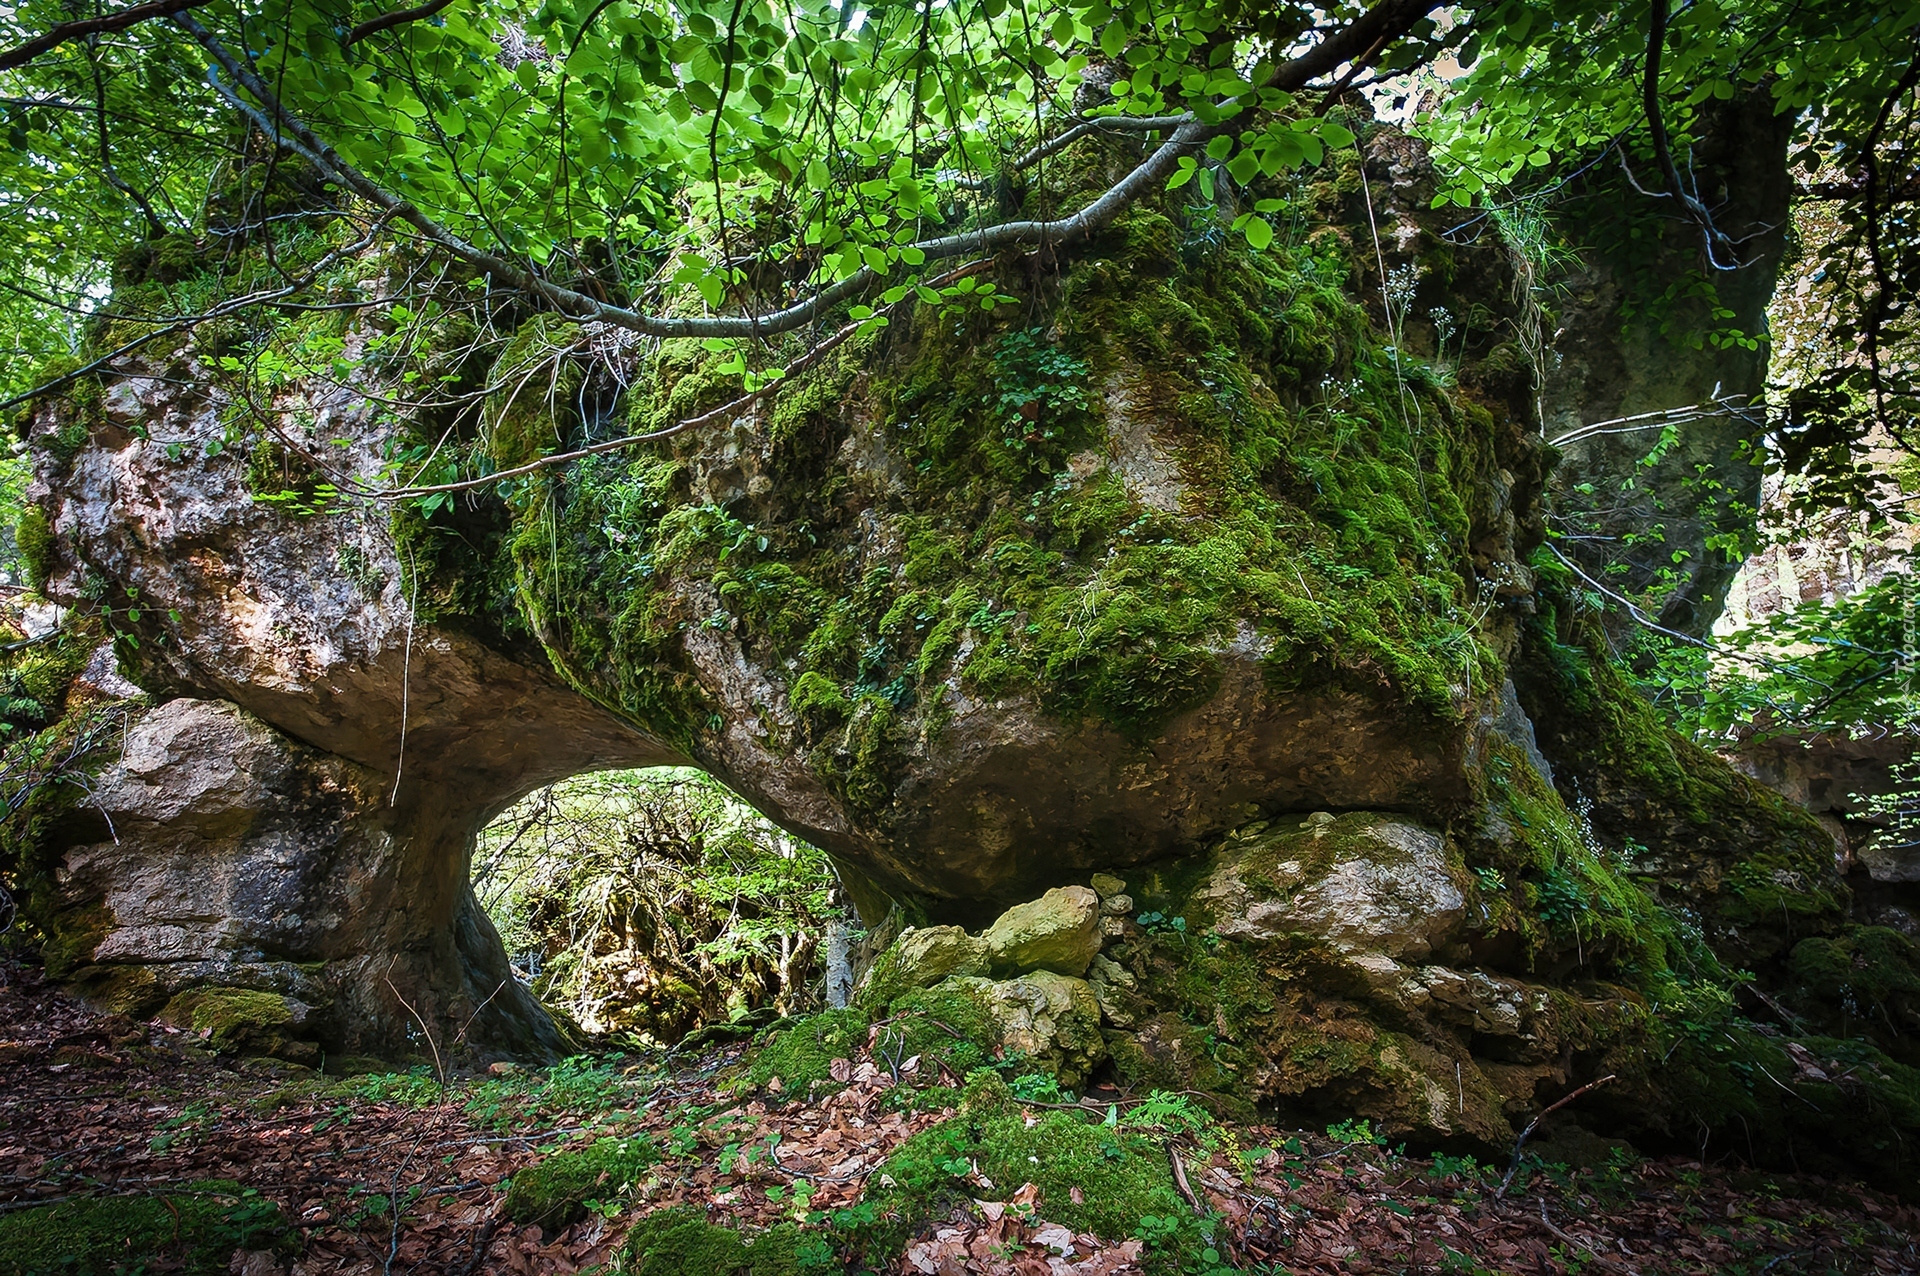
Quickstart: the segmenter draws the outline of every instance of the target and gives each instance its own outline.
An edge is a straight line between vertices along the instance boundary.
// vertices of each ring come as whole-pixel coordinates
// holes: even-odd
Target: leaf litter
[[[742,1231],[820,1220],[863,1200],[891,1151],[954,1114],[952,1076],[937,1068],[879,1066],[866,1052],[832,1062],[833,1086],[819,1097],[737,1094],[726,1082],[738,1045],[691,1057],[613,1058],[593,1068],[461,1077],[443,1089],[423,1073],[343,1080],[263,1059],[236,1064],[208,1056],[188,1034],[93,1011],[44,983],[36,970],[0,966],[0,1214],[79,1197],[158,1194],[210,1179],[232,1179],[278,1205],[297,1230],[297,1255],[235,1251],[234,1276],[473,1276],[494,1271],[539,1276],[617,1269],[628,1230],[648,1213],[683,1206]],[[1185,1193],[1216,1239],[1218,1266],[1267,1273],[1896,1273],[1920,1271],[1920,1209],[1861,1186],[1676,1157],[1627,1158],[1587,1171],[1529,1162],[1504,1200],[1494,1198],[1499,1171],[1462,1158],[1408,1156],[1336,1128],[1339,1139],[1267,1126],[1215,1126],[1211,1137],[1160,1132]],[[1131,1276],[1150,1264],[1152,1235],[1096,1236],[1047,1219],[1048,1202],[1035,1184],[992,1184],[974,1167],[965,1180],[970,1199],[930,1223],[880,1266],[903,1275]],[[633,1184],[564,1226],[515,1224],[502,1209],[508,1179],[556,1151],[608,1135],[649,1136],[664,1157]],[[1090,1122],[1114,1118],[1135,1097],[1116,1092],[1080,1100]]]

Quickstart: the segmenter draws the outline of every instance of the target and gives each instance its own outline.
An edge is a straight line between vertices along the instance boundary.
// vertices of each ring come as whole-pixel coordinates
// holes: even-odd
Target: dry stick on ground
[[[1494,1195],[1496,1199],[1502,1199],[1518,1169],[1524,1145],[1533,1132],[1546,1117],[1576,1100],[1588,1092],[1616,1080],[1616,1074],[1609,1074],[1578,1088],[1543,1110],[1526,1125],[1516,1141],[1510,1165]]]
[[[1620,1273],[1626,1276],[1638,1276],[1633,1269],[1617,1263],[1597,1251],[1591,1244],[1579,1240],[1552,1223],[1547,1214],[1546,1201],[1539,1200],[1540,1221],[1547,1230],[1564,1244],[1585,1251],[1594,1265],[1606,1271]]]

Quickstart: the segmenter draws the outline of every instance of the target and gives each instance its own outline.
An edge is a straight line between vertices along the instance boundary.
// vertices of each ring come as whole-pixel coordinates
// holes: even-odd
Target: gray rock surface
[[[419,1026],[398,999],[413,1003],[444,1046],[466,1026],[468,1042],[552,1054],[565,1044],[545,1012],[511,976],[490,921],[475,902],[465,874],[465,827],[447,827],[441,811],[388,803],[389,777],[297,743],[230,702],[180,698],[148,711],[128,728],[118,758],[96,779],[91,796],[71,817],[76,840],[63,859],[58,884],[86,938],[70,974],[79,987],[120,1010],[147,1015],[186,990],[209,986],[275,993],[298,1005],[310,1033],[338,1051],[365,1052],[407,1042],[425,1054]]]
[[[1240,842],[1194,898],[1214,912],[1214,930],[1225,938],[1255,940],[1302,934],[1350,954],[1373,954],[1396,961],[1422,961],[1457,937],[1466,916],[1465,896],[1448,861],[1444,839],[1432,831],[1391,817],[1363,813],[1315,824],[1282,825]]]

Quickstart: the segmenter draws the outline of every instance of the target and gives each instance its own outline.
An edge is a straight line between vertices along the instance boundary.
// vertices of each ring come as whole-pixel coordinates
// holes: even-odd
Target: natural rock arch
[[[1506,336],[1514,290],[1503,249],[1449,245],[1422,221],[1432,182],[1417,147],[1389,133],[1374,139],[1381,216],[1365,216],[1351,157],[1299,196],[1316,225],[1287,269],[1183,238],[1180,209],[1139,208],[1056,272],[1000,285],[1029,290],[1037,328],[924,314],[723,426],[513,488],[460,495],[436,521],[371,502],[302,514],[260,497],[260,477],[322,445],[342,478],[377,487],[413,424],[376,410],[362,384],[287,387],[244,458],[224,446],[232,404],[191,342],[35,413],[36,502],[51,518],[50,592],[105,609],[143,685],[166,701],[138,722],[88,799],[38,830],[59,868],[58,973],[130,1010],[208,985],[275,993],[294,1015],[325,1006],[313,1033],[337,1050],[392,1049],[423,1028],[437,1043],[552,1053],[562,1042],[544,1013],[514,981],[464,875],[474,835],[491,816],[536,786],[587,769],[692,762],[837,858],[869,910],[898,898],[930,916],[974,923],[1047,887],[1201,848],[1256,816],[1384,809],[1457,835],[1445,848],[1513,842],[1516,820],[1571,821],[1548,781],[1555,767],[1618,807],[1608,834],[1707,838],[1677,856],[1708,907],[1748,850],[1748,825],[1704,836],[1732,810],[1777,834],[1768,852],[1796,880],[1824,883],[1821,836],[1663,739],[1609,684],[1581,685],[1535,610],[1531,566],[1545,461],[1529,423],[1533,388]],[[1385,353],[1360,304],[1382,284],[1381,263],[1481,316],[1450,388]],[[657,354],[623,411],[638,423],[687,415],[727,389],[701,352]],[[480,445],[506,466],[599,428],[596,414],[506,402]],[[596,390],[574,334],[533,317],[499,361],[534,359],[585,402]],[[1043,434],[973,406],[1016,391],[1060,395],[1062,437]],[[1529,812],[1494,810],[1488,768],[1531,770]],[[1087,352],[1070,378],[1043,361],[1057,333]],[[371,328],[349,328],[347,358],[364,356]],[[1834,901],[1814,888],[1802,913],[1826,917]],[[1562,712],[1580,694],[1599,734]],[[1540,756],[1530,710],[1555,746]]]

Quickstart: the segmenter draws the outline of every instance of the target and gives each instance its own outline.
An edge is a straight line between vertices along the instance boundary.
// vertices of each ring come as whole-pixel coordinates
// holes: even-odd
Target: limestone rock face
[[[1255,940],[1306,934],[1351,954],[1378,954],[1396,961],[1425,959],[1457,936],[1465,917],[1465,897],[1448,863],[1444,840],[1426,828],[1387,817],[1358,814],[1323,823],[1276,827],[1240,840],[1241,853],[1219,866],[1194,898],[1214,912],[1216,933],[1232,939]]]
[[[1677,279],[1700,271],[1700,240],[1694,228],[1671,222],[1658,238],[1637,240],[1631,249],[1591,249],[1565,284],[1539,391],[1546,437],[1561,442],[1566,458],[1553,474],[1558,509],[1584,536],[1567,538],[1566,551],[1615,587],[1636,594],[1664,578],[1680,578],[1661,587],[1660,624],[1703,636],[1719,614],[1739,563],[1711,547],[1716,536],[1748,526],[1761,494],[1762,468],[1746,458],[1764,429],[1754,415],[1716,410],[1715,395],[1741,405],[1767,385],[1769,344],[1707,343],[1697,350],[1683,348],[1666,334],[1675,321],[1756,333],[1768,331],[1767,312],[1790,226],[1789,125],[1764,87],[1704,110],[1692,162],[1700,189],[1718,211],[1715,222],[1740,245],[1741,269],[1712,273],[1712,301],[1681,302],[1656,316],[1635,304],[1633,290],[1649,270]],[[1708,409],[1679,428],[1676,441],[1649,467],[1650,436],[1629,431],[1582,429],[1636,415],[1697,406]],[[1615,172],[1594,172],[1587,194],[1595,208],[1637,198]],[[1661,525],[1662,553],[1627,553],[1622,537]],[[1713,472],[1720,487],[1709,494],[1691,480],[1699,472]]]
[[[1086,981],[1043,970],[1005,980],[953,977],[935,990],[968,993],[981,1001],[995,1027],[1001,1052],[1030,1058],[1036,1071],[1051,1072],[1063,1086],[1076,1089],[1107,1054],[1101,1027],[1101,1007],[1092,987]]]
[[[1108,938],[1088,974],[1117,1072],[1133,1086],[1208,1091],[1226,1104],[1277,1107],[1299,1119],[1358,1112],[1391,1136],[1509,1148],[1516,1116],[1534,1109],[1538,1093],[1566,1085],[1569,1043],[1600,1053],[1633,1040],[1643,1013],[1626,991],[1595,982],[1579,998],[1539,978],[1517,944],[1511,908],[1496,909],[1482,883],[1465,866],[1463,847],[1445,834],[1390,812],[1352,812],[1250,823],[1218,843],[1197,882],[1192,871],[1135,871],[1130,888],[1146,911]]]
[[[117,1010],[143,1015],[167,1008],[188,1027],[213,1031],[215,1045],[284,1052],[301,1035],[351,1053],[392,1048],[420,1032],[397,998],[422,1006],[444,1044],[470,1019],[468,1040],[552,1054],[564,1044],[545,1012],[511,976],[491,924],[474,900],[465,872],[465,827],[448,828],[413,804],[389,805],[389,777],[297,743],[230,702],[181,698],[161,704],[130,723],[117,759],[97,777],[91,795],[66,816],[71,845],[57,875],[69,925],[62,975]]]
[[[999,974],[1045,970],[1074,977],[1083,976],[1100,946],[1098,931],[1100,904],[1098,896],[1084,885],[1050,889],[1040,899],[1016,906],[1003,913],[982,936],[991,968]]]
[[[1184,203],[1134,208],[1037,285],[1022,328],[1003,311],[907,313],[732,418],[539,474],[541,499],[480,488],[433,509],[378,500],[392,456],[442,440],[475,472],[597,437],[619,422],[669,424],[734,394],[720,356],[686,342],[649,350],[541,315],[473,361],[524,359],[558,387],[529,422],[498,394],[474,405],[491,426],[400,419],[385,407],[398,374],[366,324],[345,331],[346,380],[282,385],[242,403],[191,339],[155,344],[30,418],[35,501],[50,521],[49,595],[66,605],[111,606],[139,641],[134,680],[164,703],[72,820],[49,836],[82,985],[141,1001],[223,985],[291,998],[341,1041],[408,1049],[412,1005],[438,1041],[551,1051],[559,1034],[509,977],[499,942],[466,886],[472,839],[488,819],[542,783],[596,768],[694,763],[835,859],[864,908],[904,899],[934,921],[979,926],[1019,903],[982,941],[987,972],[1016,975],[1033,1025],[1108,1004],[1172,1042],[1183,1030],[1146,997],[1172,986],[1147,966],[1148,866],[1194,854],[1251,819],[1319,809],[1370,812],[1277,831],[1208,887],[1220,942],[1279,951],[1300,939],[1355,997],[1412,999],[1428,966],[1462,970],[1469,895],[1438,829],[1466,828],[1485,804],[1488,768],[1517,747],[1541,776],[1549,769],[1518,702],[1486,675],[1522,647],[1545,468],[1530,380],[1504,376],[1516,278],[1503,248],[1446,242],[1420,145],[1385,133],[1370,140],[1385,217],[1353,203],[1364,184],[1330,176],[1302,197],[1321,251],[1347,253],[1354,277],[1186,240]],[[1375,222],[1399,263],[1433,261],[1415,314],[1446,301],[1468,330],[1446,347],[1462,394],[1436,376],[1385,386]],[[974,940],[928,930],[911,954],[911,980],[980,976]],[[1032,446],[986,406],[1039,379],[1051,405]],[[1373,1060],[1305,1079],[1266,1054],[1264,1093],[1294,1093],[1394,1070]],[[1099,996],[1079,982],[1104,939],[1135,986],[1103,967]],[[1097,870],[1125,875],[1131,892],[1073,887]],[[1090,1040],[1061,1054],[1070,1072],[1094,1056]],[[327,504],[325,516],[291,513],[286,496]],[[1442,357],[1424,329],[1405,348]]]

